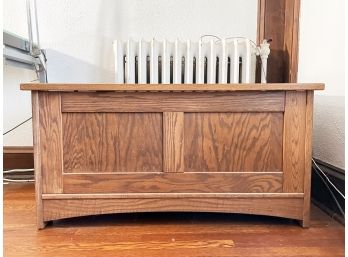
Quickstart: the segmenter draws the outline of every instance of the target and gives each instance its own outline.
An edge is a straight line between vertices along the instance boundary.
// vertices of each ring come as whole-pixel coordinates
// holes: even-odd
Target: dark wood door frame
[[[264,39],[272,39],[271,46],[271,52],[268,64],[268,82],[289,82],[293,83],[297,82],[298,60],[299,17],[300,13],[300,0],[258,0],[258,25],[257,40],[259,44]]]

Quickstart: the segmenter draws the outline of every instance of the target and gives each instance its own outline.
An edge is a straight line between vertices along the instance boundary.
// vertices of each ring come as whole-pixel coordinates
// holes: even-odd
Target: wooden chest
[[[105,84],[21,84],[22,90],[32,90],[35,169],[38,228],[44,228],[47,221],[77,216],[126,212],[175,211],[197,211],[257,214],[285,217],[302,221],[304,227],[309,226],[313,99],[313,90],[325,88],[323,84],[268,84],[198,85],[127,85]]]

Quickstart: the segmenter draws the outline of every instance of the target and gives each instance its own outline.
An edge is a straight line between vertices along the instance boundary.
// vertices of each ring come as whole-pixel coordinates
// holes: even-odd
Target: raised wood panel
[[[61,102],[60,93],[53,93],[43,92],[39,93],[38,106],[39,110],[38,119],[35,115],[34,128],[39,130],[38,138],[35,141],[35,146],[40,148],[35,152],[39,151],[40,159],[39,158],[42,180],[42,193],[60,193],[63,191],[62,170],[62,153],[63,155],[62,146],[62,123]]]
[[[260,193],[273,193],[282,191],[282,173],[191,173],[187,173],[159,173],[155,174],[151,173],[127,174],[66,174],[63,176],[64,180],[64,193],[156,193],[230,193],[237,192]]]
[[[185,164],[185,170],[192,172],[239,172],[244,171],[253,172],[282,171],[282,151],[283,129],[283,113],[185,113],[185,134],[184,138]]]
[[[163,172],[183,172],[184,168],[184,154],[183,150],[184,146],[184,113],[180,112],[164,112],[163,115]]]
[[[64,173],[85,172],[97,173],[102,172],[162,172],[162,114],[158,113],[63,113],[63,135]]]
[[[305,143],[306,121],[306,92],[286,92],[286,103],[284,115],[284,137],[283,160],[283,169],[284,175],[283,188],[284,192],[303,192],[303,185],[305,169]]]
[[[265,215],[285,217],[295,219],[301,219],[302,215],[302,211],[303,199],[295,198],[286,199],[282,198],[244,198],[240,199],[232,198],[218,199],[220,198],[193,198],[181,199],[170,198],[166,199],[152,198],[154,199],[130,199],[126,198],[120,199],[106,199],[62,200],[44,200],[44,218],[46,221],[79,216],[113,213],[135,212],[184,211],[213,212],[241,213]]]
[[[105,93],[97,92],[92,93],[88,92],[84,93],[62,93],[62,108],[63,112],[255,112],[284,111],[284,92],[255,92],[203,92],[199,93],[191,92],[177,92],[165,93],[161,92],[131,93],[125,93],[109,92]]]

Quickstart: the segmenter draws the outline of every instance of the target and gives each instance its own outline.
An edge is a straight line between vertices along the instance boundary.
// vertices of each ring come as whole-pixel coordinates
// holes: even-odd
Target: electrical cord
[[[5,174],[10,173],[14,173],[25,172],[34,171],[34,169],[12,169],[10,170],[4,170],[3,173]]]
[[[245,37],[228,37],[224,39],[226,40],[233,39],[244,39],[248,40],[253,44],[255,49],[258,53],[260,56],[261,54],[261,52],[257,45],[254,41],[249,39]],[[220,42],[221,40],[222,42],[222,38],[219,37],[215,35],[211,34],[205,34],[200,37],[200,41],[201,40],[205,37],[213,37],[219,39],[215,41],[215,44]],[[266,73],[264,67],[261,65],[262,72],[266,79]],[[266,41],[269,42],[273,40],[271,40]]]
[[[322,171],[313,158],[312,157],[312,161],[313,163],[316,167],[322,174],[330,184],[335,190],[336,191],[338,192],[343,199],[345,199],[345,197],[343,193],[333,184],[326,174]]]
[[[4,133],[3,132],[3,136],[13,131],[14,130],[27,122],[33,118],[31,117],[27,119],[14,127]]]
[[[9,133],[25,123],[32,119],[32,117],[29,118],[17,125],[11,129],[7,131],[4,134],[3,132],[3,136]],[[36,66],[35,69],[37,75],[37,79],[32,80],[29,82],[39,81],[39,77],[38,72],[36,69]],[[46,77],[46,83],[47,81],[47,71],[45,75]],[[46,60],[46,55],[45,58]]]
[[[19,180],[15,179],[9,179],[3,178],[3,181],[8,182],[18,183],[22,183],[35,182],[35,180],[33,179],[17,179]]]
[[[200,38],[201,41],[204,37],[213,37],[218,39],[218,41],[219,41],[223,40],[219,37],[215,35],[209,34],[204,34],[206,35],[202,35]]]
[[[35,182],[35,180],[33,179],[15,179],[3,178],[3,185],[7,184],[16,183],[28,183]],[[23,173],[27,172],[34,171],[34,169],[12,169],[10,170],[4,170],[3,173],[4,175],[14,173]]]

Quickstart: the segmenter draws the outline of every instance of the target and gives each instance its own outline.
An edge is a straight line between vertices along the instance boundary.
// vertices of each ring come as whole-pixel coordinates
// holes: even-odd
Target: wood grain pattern
[[[132,93],[119,93],[115,92],[101,93],[92,93],[62,93],[62,111],[65,112],[249,112],[284,111],[284,92],[233,92],[227,93],[216,92],[210,93],[204,92],[200,93],[188,92],[183,93],[175,92],[168,93],[158,92]]]
[[[299,27],[300,5],[300,0],[294,0],[290,1],[285,1],[285,13],[284,36],[284,49],[285,53],[284,64],[285,65],[284,76],[285,82],[289,82],[293,83],[297,82],[298,60],[298,41]]]
[[[277,113],[187,113],[185,116],[185,167],[187,171],[194,172],[198,171],[213,172],[237,172],[246,171],[250,172],[271,171],[282,171],[282,149],[283,127],[283,113]]]
[[[167,198],[178,198],[176,199],[185,198],[239,198],[243,198],[247,199],[252,198],[299,198],[303,199],[304,195],[303,193],[81,193],[65,193],[63,194],[43,194],[41,199],[98,199],[133,198],[131,199],[154,198],[158,199]]]
[[[200,211],[238,213],[254,214],[276,216],[298,219],[302,219],[302,211],[303,199],[293,198],[295,199],[277,199],[273,198],[269,199],[265,198],[257,199],[253,198],[247,199],[225,199],[203,198],[169,199],[126,199],[96,199],[74,200],[44,200],[44,217],[45,221],[78,216],[112,213],[135,212],[164,211]]]
[[[289,91],[190,92],[74,92],[66,93],[33,91],[34,122],[38,169],[38,227],[43,228],[45,224],[43,215],[51,219],[98,213],[144,211],[219,211],[263,214],[295,218],[303,221],[302,226],[308,226],[309,220],[310,161],[312,109],[313,92],[293,90]],[[296,214],[286,205],[295,203]],[[42,201],[50,202],[45,207]],[[65,206],[57,210],[60,205]]]
[[[285,69],[284,60],[286,57],[284,53],[284,41],[285,19],[285,7],[287,0],[265,0],[264,19],[264,34],[260,36],[262,36],[261,40],[266,39],[273,39],[270,46],[271,52],[268,59],[267,82],[273,83],[277,82],[279,83],[286,82],[284,77],[286,72]]]
[[[20,86],[21,90],[54,91],[124,91],[148,91],[146,92],[155,91],[178,91],[182,92],[193,91],[199,92],[208,91],[212,92],[219,91],[227,92],[234,91],[277,91],[284,90],[282,91],[291,90],[324,90],[324,83],[272,83],[262,84],[258,83],[236,84],[101,84],[103,83],[94,84],[82,83],[84,84],[70,83],[22,83]],[[274,32],[278,33],[275,28]],[[269,39],[273,37],[265,37]],[[272,42],[271,46],[275,44]]]
[[[3,153],[6,154],[32,154],[34,151],[33,146],[3,146]]]
[[[164,112],[163,115],[163,172],[184,172],[184,141],[183,143],[184,137],[184,113],[180,112]]]
[[[258,22],[257,31],[257,41],[256,41],[258,45],[262,43],[263,39],[265,39],[264,34],[265,36],[265,16],[266,0],[258,0],[258,14],[257,18]]]
[[[34,129],[39,130],[39,142],[36,143],[40,149],[38,154],[40,155],[40,165],[42,180],[42,193],[60,193],[63,191],[62,170],[63,170],[62,163],[62,157],[63,153],[62,146],[62,123],[61,102],[60,93],[42,92],[39,95],[39,124]]]
[[[63,176],[64,182],[64,193],[161,193],[231,193],[235,192],[264,193],[273,193],[282,191],[282,173],[188,173],[163,173],[155,174],[151,173],[127,174],[66,174]]]
[[[43,219],[43,214],[42,191],[43,187],[42,183],[41,156],[40,131],[39,98],[39,92],[32,92],[32,115],[33,123],[32,121],[33,131],[33,138],[34,162],[35,190],[36,212],[36,223],[38,228],[42,230],[45,226],[45,223]]]
[[[306,92],[286,92],[286,102],[284,116],[284,132],[283,163],[284,181],[283,188],[284,192],[303,192],[303,185],[305,170],[305,143],[306,121]]]
[[[32,146],[4,146],[3,149],[3,168],[4,170],[17,169],[29,169],[34,168],[34,160],[33,153],[34,151]]]
[[[87,172],[93,173],[106,172],[162,172],[162,115],[158,113],[72,113],[63,113],[63,139],[64,161],[64,173]]]
[[[297,81],[298,59],[298,35],[299,27],[300,5],[300,0],[259,0],[258,9],[258,44],[264,39],[272,39],[271,46],[271,53],[269,57],[269,65],[267,70],[268,82],[289,82],[293,83]]]
[[[305,127],[306,125],[305,144],[305,159],[304,182],[304,197],[303,216],[302,227],[310,227],[310,214],[311,192],[311,184],[312,162],[312,141],[313,119],[313,105],[314,91],[308,91],[306,97],[306,122]]]

